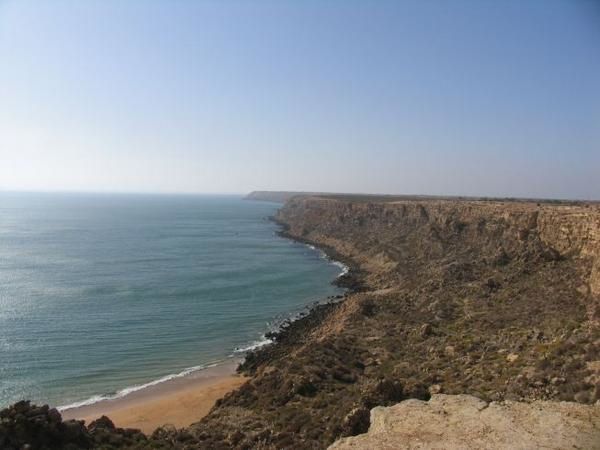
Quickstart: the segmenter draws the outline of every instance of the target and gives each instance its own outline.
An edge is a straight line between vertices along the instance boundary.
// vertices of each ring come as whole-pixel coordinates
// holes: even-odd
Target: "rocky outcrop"
[[[86,427],[83,421],[71,420],[63,421],[61,415],[57,410],[46,405],[40,406],[33,405],[27,401],[22,401],[0,411],[0,449],[4,450],[75,449],[102,448],[107,449],[128,447],[129,448],[145,448],[148,439],[138,430],[118,428],[108,418],[104,416],[92,422]]]
[[[468,395],[449,395],[437,394],[428,401],[408,400],[390,407],[377,407],[371,410],[369,433],[342,439],[330,446],[329,450],[414,449],[480,449],[484,448],[503,449],[564,449],[569,448],[600,449],[600,406],[592,406],[563,402],[538,401],[531,403],[524,403],[508,401],[489,403]]]

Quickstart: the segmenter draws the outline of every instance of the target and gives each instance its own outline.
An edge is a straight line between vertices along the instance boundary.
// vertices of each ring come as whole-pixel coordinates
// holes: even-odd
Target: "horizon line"
[[[464,199],[469,200],[538,201],[579,202],[595,203],[599,203],[600,199],[589,198],[549,197],[483,195],[451,194],[404,194],[353,192],[334,192],[307,190],[259,189],[255,189],[243,192],[172,191],[158,191],[98,190],[46,189],[48,190],[3,188],[0,187],[0,193],[43,194],[80,194],[103,195],[147,195],[180,196],[245,196],[255,192],[265,192],[276,193],[274,192],[305,194],[320,195],[345,195],[364,196],[409,197],[420,197],[424,199]]]

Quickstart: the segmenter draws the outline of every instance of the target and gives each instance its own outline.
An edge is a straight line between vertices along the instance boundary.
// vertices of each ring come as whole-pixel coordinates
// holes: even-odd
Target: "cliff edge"
[[[371,424],[368,433],[354,437],[344,438],[330,446],[329,450],[414,449],[480,449],[484,448],[503,449],[552,449],[557,450],[569,448],[600,449],[600,407],[564,402],[537,401],[529,404],[509,401],[488,403],[468,395],[450,395],[436,394],[428,402],[417,400],[408,400],[391,407],[376,407],[371,412],[370,420]]]

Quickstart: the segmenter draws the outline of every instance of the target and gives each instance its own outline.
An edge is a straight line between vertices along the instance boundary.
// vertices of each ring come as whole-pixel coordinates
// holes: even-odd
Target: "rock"
[[[23,414],[29,411],[31,407],[30,401],[25,400],[17,402],[13,405],[12,409],[15,413],[16,414]]]
[[[442,391],[442,386],[439,384],[433,384],[435,385],[432,385],[428,388],[428,392],[432,395],[441,393]]]
[[[449,345],[445,347],[445,354],[448,356],[455,356],[455,350],[454,346],[451,346]]]
[[[404,386],[403,399],[409,399],[413,398],[421,400],[428,400],[431,396],[428,390],[429,386],[421,382],[416,381],[412,380],[407,380]]]
[[[162,439],[172,439],[177,435],[177,431],[176,427],[171,424],[166,424],[161,427],[157,428],[153,433],[151,437],[153,439],[161,440]]]
[[[64,437],[67,442],[72,441],[79,441],[85,438],[86,432],[85,426],[83,421],[73,420],[63,421],[63,428],[62,433]]]
[[[344,436],[354,436],[366,432],[369,428],[370,410],[365,407],[358,407],[351,410],[345,417],[342,424],[342,430],[341,434]]]
[[[48,411],[48,417],[51,422],[58,423],[62,421],[61,415],[57,409],[55,408],[53,408]]]
[[[34,406],[32,406],[29,410],[25,412],[25,416],[28,417],[32,417],[46,415],[49,409],[48,405],[45,405],[40,407]]]
[[[60,413],[54,408],[50,409],[47,405],[40,406],[32,405],[28,402],[18,402],[17,404],[0,411],[0,449],[59,449],[71,450],[97,448],[129,448],[147,439],[139,430],[116,428],[110,419],[104,416],[92,422],[88,429],[83,420],[71,420],[63,421]]]
[[[371,424],[368,433],[352,437],[342,438],[328,448],[337,450],[354,449],[439,449],[512,449],[516,448],[527,449],[543,448],[550,449],[579,448],[600,449],[600,407],[563,402],[536,401],[530,404],[510,401],[487,403],[473,396],[436,394],[428,401],[408,400],[390,407],[376,407],[371,410],[370,419]]]
[[[106,416],[104,415],[100,417],[100,418],[93,421],[89,424],[88,429],[91,433],[97,429],[101,429],[114,430],[115,428],[114,423]]]
[[[577,393],[574,396],[575,401],[581,403],[589,403],[591,399],[591,394],[587,391],[581,391]]]
[[[355,383],[357,380],[356,376],[350,372],[344,371],[339,369],[334,371],[332,375],[334,379],[343,383],[349,383],[347,384]]]
[[[519,357],[519,355],[514,353],[509,353],[511,354],[507,355],[506,360],[511,363],[515,362]]]
[[[560,253],[555,249],[551,247],[548,247],[543,251],[541,255],[544,260],[547,261],[558,261],[562,258],[561,257]]]

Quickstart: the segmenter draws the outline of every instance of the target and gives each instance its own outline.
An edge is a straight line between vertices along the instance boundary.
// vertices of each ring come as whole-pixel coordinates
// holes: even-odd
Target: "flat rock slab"
[[[376,407],[371,410],[371,423],[368,433],[338,440],[329,449],[527,449],[600,449],[600,406],[563,402],[539,401],[527,403],[509,401],[488,403],[470,395],[452,395],[436,394],[427,402],[413,399],[407,400],[390,407]]]

